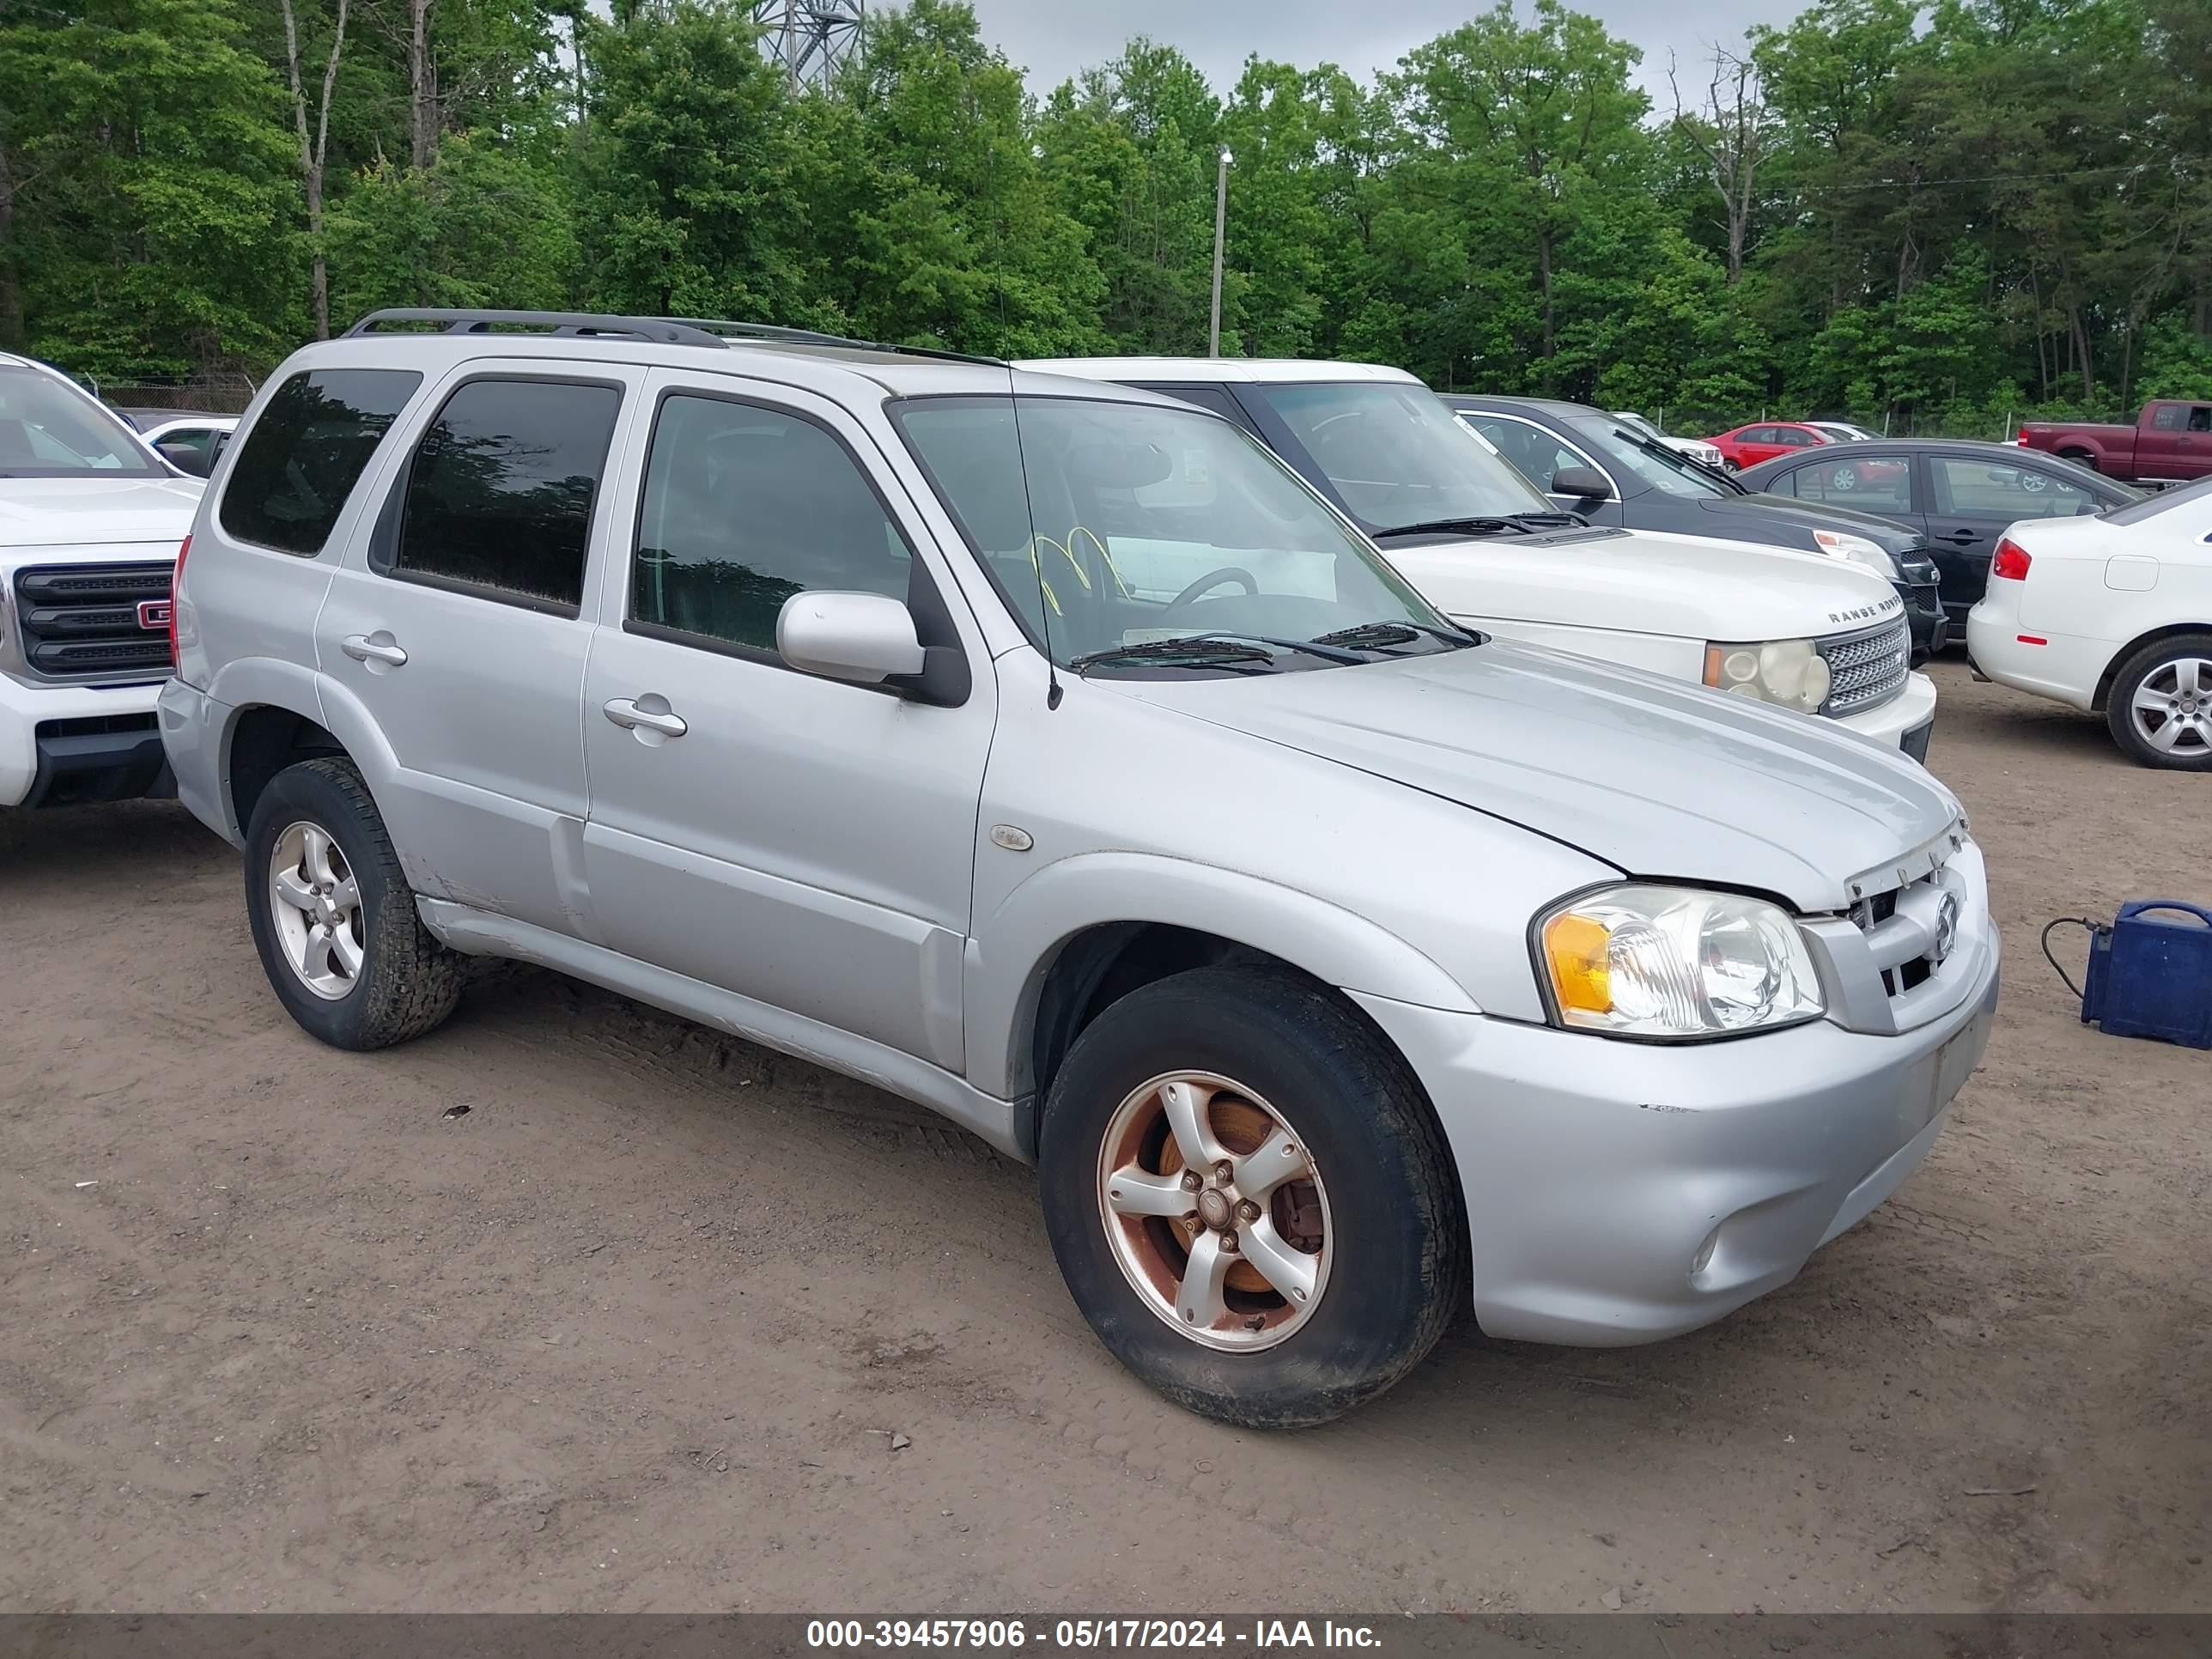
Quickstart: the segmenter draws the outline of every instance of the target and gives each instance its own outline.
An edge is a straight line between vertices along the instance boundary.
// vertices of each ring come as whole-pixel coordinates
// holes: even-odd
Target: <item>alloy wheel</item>
[[[2158,665],[2139,682],[2131,699],[2131,715],[2136,732],[2154,750],[2193,759],[2212,753],[2212,660],[2187,655]]]
[[[319,997],[335,1001],[349,995],[359,981],[366,957],[366,925],[356,878],[331,835],[316,823],[304,820],[293,822],[278,835],[271,848],[268,873],[270,922],[284,960],[300,981]]]
[[[1258,1093],[1231,1079],[1206,1073],[1181,1072],[1152,1078],[1131,1092],[1116,1109],[1102,1139],[1098,1167],[1098,1212],[1116,1261],[1148,1310],[1196,1343],[1220,1350],[1255,1352],[1284,1341],[1310,1320],[1327,1288],[1334,1245],[1325,1190],[1310,1154],[1285,1120]]]

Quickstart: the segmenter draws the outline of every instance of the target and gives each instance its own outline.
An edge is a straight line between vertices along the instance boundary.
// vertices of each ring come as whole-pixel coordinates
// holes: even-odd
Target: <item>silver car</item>
[[[1247,1425],[1310,1424],[1348,1409],[1407,1373],[1465,1304],[1496,1335],[1597,1346],[1688,1331],[1778,1285],[1891,1192],[1927,1153],[1987,1041],[1999,960],[1979,853],[1955,799],[1909,760],[1790,711],[1461,630],[1428,607],[1346,519],[1229,421],[1126,389],[772,331],[643,319],[439,312],[370,319],[273,376],[217,466],[177,585],[179,663],[160,712],[181,797],[246,855],[251,931],[277,998],[307,1032],[348,1050],[419,1036],[453,1011],[470,955],[544,963],[921,1101],[1039,1170],[1048,1235],[1072,1295],[1113,1353],[1179,1404]]]

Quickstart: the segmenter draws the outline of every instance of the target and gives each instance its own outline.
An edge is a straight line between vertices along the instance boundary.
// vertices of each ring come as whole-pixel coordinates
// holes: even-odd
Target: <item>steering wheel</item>
[[[1178,610],[1224,581],[1233,580],[1240,583],[1249,595],[1257,596],[1256,579],[1248,571],[1237,567],[1224,567],[1209,573],[1192,583],[1181,592],[1167,608],[1170,611]]]

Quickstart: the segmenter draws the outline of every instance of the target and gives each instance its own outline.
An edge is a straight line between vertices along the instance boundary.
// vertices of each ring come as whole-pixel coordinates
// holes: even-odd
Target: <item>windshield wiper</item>
[[[1410,643],[1424,635],[1455,648],[1481,642],[1479,637],[1462,629],[1456,631],[1407,621],[1378,621],[1356,625],[1317,636],[1311,643],[1375,648]]]
[[[1370,532],[1371,538],[1378,541],[1386,538],[1436,533],[1459,533],[1479,536],[1523,532],[1528,528],[1516,521],[1521,515],[1446,518],[1379,528]]]
[[[1130,661],[1171,665],[1212,666],[1246,663],[1273,663],[1273,654],[1268,651],[1206,636],[1189,636],[1105,647],[1073,658],[1066,665],[1078,672],[1109,661]]]

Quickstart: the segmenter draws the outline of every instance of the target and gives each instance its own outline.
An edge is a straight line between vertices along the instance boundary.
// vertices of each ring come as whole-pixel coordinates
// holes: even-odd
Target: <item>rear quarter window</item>
[[[307,556],[319,553],[354,488],[394,420],[422,382],[418,372],[386,369],[327,369],[296,374],[278,388],[243,439],[217,514],[222,530],[238,540]]]

